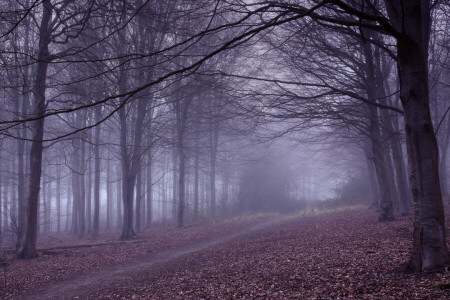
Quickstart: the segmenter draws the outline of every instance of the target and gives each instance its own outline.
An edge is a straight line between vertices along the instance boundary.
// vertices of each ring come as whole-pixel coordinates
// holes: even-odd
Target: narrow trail
[[[131,280],[133,275],[143,272],[147,272],[153,268],[160,267],[186,256],[217,246],[245,238],[249,234],[257,232],[271,226],[285,222],[293,218],[291,215],[282,217],[262,222],[240,231],[228,235],[189,245],[174,248],[155,253],[150,254],[132,261],[111,266],[101,270],[86,272],[75,276],[70,279],[61,280],[50,284],[28,290],[12,299],[72,299],[93,289],[97,289],[108,286],[117,281],[122,281]]]

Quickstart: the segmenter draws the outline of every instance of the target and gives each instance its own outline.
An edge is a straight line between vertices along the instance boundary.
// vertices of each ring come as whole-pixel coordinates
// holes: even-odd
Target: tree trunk
[[[404,216],[409,214],[408,200],[408,196],[407,185],[405,181],[405,176],[406,170],[403,162],[403,158],[400,141],[397,137],[393,137],[392,145],[392,149],[393,159],[395,169],[397,186],[398,186],[399,196],[399,205],[400,215]]]
[[[80,198],[79,196],[78,210],[79,208],[78,215],[78,226],[79,224],[78,233],[78,237],[83,238],[85,234],[85,230],[86,202],[86,195],[85,174],[86,148],[86,144],[83,137],[80,141],[81,152],[81,156],[79,168],[79,192]],[[86,123],[84,117],[81,123],[83,128]],[[81,114],[78,116],[80,117],[83,115]]]
[[[116,224],[117,228],[121,228],[122,226],[122,221],[121,223],[122,217],[122,200],[121,202],[122,197],[122,193],[121,189],[122,185],[121,183],[121,179],[119,179],[116,184]]]
[[[56,177],[57,175],[56,182],[56,207],[57,213],[56,211],[57,219],[56,229],[58,233],[61,231],[61,185],[60,180],[61,182],[60,175],[60,168],[61,167],[57,166],[57,172]]]
[[[368,154],[366,154],[366,164],[368,172],[369,177],[370,191],[370,195],[371,201],[369,207],[371,209],[377,208],[379,205],[380,200],[379,199],[379,190],[378,185],[376,179],[376,174],[374,165],[372,159],[372,155],[368,156]]]
[[[387,168],[386,156],[382,142],[380,130],[380,125],[378,111],[376,107],[372,105],[367,105],[369,122],[369,134],[371,141],[372,152],[380,195],[379,212],[379,221],[390,221],[394,219],[394,215],[391,188],[391,180]],[[363,42],[362,45],[365,57],[365,67],[367,84],[366,88],[367,96],[371,101],[376,102],[380,97],[379,87],[376,83],[376,73],[373,56],[372,46],[368,43]]]
[[[399,33],[397,37],[397,62],[400,85],[400,97],[404,112],[407,149],[411,173],[410,178],[414,207],[414,228],[413,251],[407,269],[415,272],[439,269],[450,263],[450,256],[447,246],[443,203],[442,199],[439,175],[439,162],[437,141],[434,132],[430,112],[428,82],[428,45],[430,32],[430,1],[412,0],[405,2],[398,0],[392,2],[386,1],[389,15],[393,24]]]
[[[48,183],[47,192],[47,196],[45,208],[45,217],[46,221],[45,225],[46,229],[46,234],[49,234],[51,231],[51,213],[52,215],[51,208],[52,189],[52,183],[50,180]]]
[[[199,150],[200,152],[199,145],[199,137],[198,122],[196,122],[195,139],[195,143],[194,164],[194,220],[195,222],[198,218],[199,210]]]
[[[184,226],[184,220],[185,198],[185,155],[183,147],[179,147],[178,152],[179,167],[178,182],[178,200],[177,223],[177,227],[181,228],[182,227]]]
[[[382,139],[383,139],[383,146],[384,152],[383,150],[385,164],[386,166],[386,173],[391,193],[391,200],[396,210],[397,209],[398,209],[400,205],[399,194],[397,186],[396,181],[392,159],[391,152],[391,145],[388,145],[384,144],[385,143],[389,143],[389,137],[385,135],[383,135]]]
[[[95,129],[95,136],[94,157],[95,161],[94,172],[94,209],[93,224],[93,228],[92,233],[93,237],[99,237],[99,226],[100,204],[100,175],[101,171],[100,152],[100,130],[101,128],[99,124]],[[100,121],[100,112],[98,108],[97,113],[97,122]],[[107,187],[107,198],[110,192]],[[108,227],[109,225],[109,217],[107,217],[108,221]],[[109,208],[107,212],[109,214]]]
[[[0,164],[0,245],[2,244],[3,240],[3,225],[2,227],[3,216],[2,205],[4,200],[2,194],[2,188],[3,180],[2,176],[3,172],[2,173],[1,162]]]
[[[173,168],[172,175],[173,173],[172,180],[172,215],[171,217],[175,220],[177,215],[178,193],[179,186],[178,183],[178,176],[179,168],[178,164],[179,159],[177,156],[177,151],[175,147],[174,146],[172,153],[172,162]]]
[[[70,227],[69,226],[70,222],[69,217],[71,215],[70,212],[72,194],[71,189],[71,184],[70,180],[67,184],[67,195],[66,212],[66,224],[65,231],[68,232]]]
[[[145,184],[147,185],[146,192],[146,203],[147,201],[146,210],[146,227],[148,228],[151,226],[152,222],[152,207],[153,203],[152,198],[153,191],[152,172],[152,154],[151,149],[150,149],[147,154],[147,164],[146,173],[147,171],[146,179],[147,183]]]
[[[72,233],[74,234],[78,234],[79,228],[79,220],[78,215],[79,211],[80,193],[79,171],[77,165],[79,165],[79,161],[78,157],[79,153],[76,146],[75,148],[74,146],[73,161],[73,165],[74,171],[71,176],[72,178]],[[76,138],[74,142],[75,142],[76,145],[79,139]]]
[[[87,176],[85,176],[87,182],[86,187],[86,213],[87,229],[87,233],[91,234],[92,232],[92,160],[88,158],[87,171]]]
[[[135,229],[136,233],[140,233],[141,231],[141,211],[142,191],[142,172],[141,168],[138,172],[137,176],[136,187],[136,210],[135,215],[136,213]]]
[[[371,111],[370,126],[370,135],[372,144],[373,162],[374,162],[377,179],[380,197],[379,208],[379,221],[390,221],[394,219],[393,206],[391,198],[390,185],[388,180],[384,158],[383,148],[381,143],[381,139],[379,126],[378,121],[378,116],[376,112],[376,108],[371,106],[369,109]]]
[[[27,203],[27,219],[24,238],[18,254],[18,258],[32,258],[38,255],[36,247],[37,233],[37,226],[40,183],[42,168],[43,139],[44,133],[44,117],[32,122],[32,143],[30,153],[30,170],[29,189]],[[35,82],[33,87],[34,99],[33,116],[38,117],[42,117],[45,113],[46,109],[45,96],[47,72],[49,53],[50,36],[49,27],[52,11],[52,5],[50,0],[43,0],[43,11],[39,31],[39,45],[36,74]]]
[[[447,129],[445,129],[445,127],[439,130],[444,130],[446,133],[445,137],[441,147],[440,166],[440,176],[441,182],[442,196],[444,200],[447,199],[450,201],[450,196],[448,190],[448,185],[449,179],[448,181],[447,166],[447,155],[449,146],[450,138],[450,116],[447,116]]]
[[[112,210],[111,212],[112,204],[112,200],[111,179],[111,165],[110,156],[108,153],[108,157],[106,169],[106,200],[107,204],[106,215],[106,229],[110,230],[111,226],[111,216]]]

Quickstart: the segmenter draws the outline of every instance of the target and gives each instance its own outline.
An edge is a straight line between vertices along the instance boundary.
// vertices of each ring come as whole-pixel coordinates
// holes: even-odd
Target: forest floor
[[[56,248],[37,259],[26,261],[12,260],[4,270],[6,282],[0,277],[0,298],[59,299],[226,299],[234,298],[285,299],[450,299],[450,273],[435,273],[407,274],[402,271],[402,264],[407,260],[411,242],[412,221],[410,217],[398,217],[394,222],[378,223],[375,211],[344,211],[330,214],[326,213],[310,216],[259,218],[255,219],[195,226],[179,229],[160,227],[147,230],[131,243],[117,244],[105,244],[108,240],[94,240],[103,244],[98,246],[67,249]],[[71,243],[85,244],[86,241],[75,240]],[[54,242],[57,246],[65,242]]]

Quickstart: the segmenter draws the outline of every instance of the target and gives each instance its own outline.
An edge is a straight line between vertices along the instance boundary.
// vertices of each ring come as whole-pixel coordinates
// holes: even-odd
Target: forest
[[[450,227],[450,3],[442,0],[73,0],[0,0],[0,137],[0,298],[11,299],[382,299],[450,299],[450,257],[448,238]]]

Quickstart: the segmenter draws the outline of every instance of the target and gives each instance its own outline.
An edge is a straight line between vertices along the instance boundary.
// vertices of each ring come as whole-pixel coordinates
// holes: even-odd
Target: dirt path
[[[99,271],[94,271],[83,273],[66,280],[57,281],[52,284],[29,290],[22,294],[13,298],[16,299],[72,299],[93,289],[100,289],[108,286],[118,281],[122,281],[131,280],[133,276],[141,272],[147,272],[153,268],[160,267],[179,259],[201,251],[207,249],[233,241],[239,240],[250,234],[266,228],[270,226],[284,222],[292,218],[288,216],[270,220],[259,223],[241,231],[221,237],[208,240],[203,242],[170,249],[156,253],[153,253],[130,262],[114,265]]]

